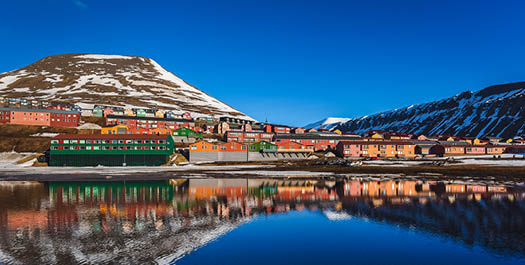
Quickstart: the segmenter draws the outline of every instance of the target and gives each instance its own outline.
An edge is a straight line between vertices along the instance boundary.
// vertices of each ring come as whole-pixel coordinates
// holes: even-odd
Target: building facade
[[[159,166],[167,163],[173,151],[173,141],[169,135],[125,135],[121,134],[79,135],[69,134],[71,135],[59,135],[51,139],[50,151],[49,166],[96,166],[100,165],[109,166]]]
[[[129,129],[137,128],[141,127],[142,128],[150,129],[157,128],[165,128],[173,130],[184,127],[194,130],[195,128],[195,124],[193,120],[183,119],[175,119],[163,118],[140,116],[129,116],[121,115],[123,116],[109,115],[106,118],[106,125],[111,126],[119,124],[123,124],[127,125]]]
[[[80,123],[80,113],[75,111],[39,109],[27,109],[5,108],[0,108],[0,123],[9,124],[31,125],[61,127],[77,127]]]

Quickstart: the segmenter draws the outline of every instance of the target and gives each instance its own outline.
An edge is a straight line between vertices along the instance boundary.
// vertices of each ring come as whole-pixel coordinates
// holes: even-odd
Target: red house
[[[10,113],[12,113],[8,110],[0,110],[0,124],[2,124],[9,123],[10,121]]]
[[[264,141],[271,142],[273,138],[274,134],[272,133],[253,131],[245,131],[238,130],[234,131],[230,131],[226,132],[226,138],[227,142],[253,143],[261,141]]]

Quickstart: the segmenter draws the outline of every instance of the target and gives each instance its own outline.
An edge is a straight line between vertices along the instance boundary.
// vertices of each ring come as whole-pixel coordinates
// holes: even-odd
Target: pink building
[[[472,145],[465,148],[465,154],[479,155],[487,153],[486,152],[486,147],[484,146],[476,146]]]
[[[359,143],[355,143],[344,141],[340,141],[336,146],[336,152],[342,157],[360,157],[361,155],[361,144]]]
[[[4,108],[0,108],[0,120],[4,123],[26,125],[51,126],[64,127],[75,127],[79,125],[80,121],[80,113],[72,111],[59,110],[37,109],[26,109]]]
[[[24,109],[22,110],[12,110],[10,117],[11,118],[10,122],[11,124],[32,125],[51,126],[50,112],[48,111],[28,109]]]

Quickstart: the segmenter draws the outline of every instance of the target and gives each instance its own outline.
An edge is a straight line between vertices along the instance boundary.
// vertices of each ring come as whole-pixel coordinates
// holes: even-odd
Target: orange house
[[[214,152],[218,151],[218,146],[212,143],[205,141],[199,141],[189,146],[190,150],[190,152]]]
[[[359,142],[361,145],[361,156],[368,157],[415,157],[415,145],[410,142],[394,141],[370,141],[368,142]]]
[[[220,151],[223,152],[247,152],[247,145],[237,142],[228,142],[220,145]]]
[[[134,128],[128,128],[128,134],[149,134],[149,130],[144,128],[138,127]]]
[[[160,135],[166,134],[170,135],[171,134],[171,130],[166,128],[154,128],[149,131],[149,134],[153,134]]]
[[[492,145],[488,144],[485,149],[486,149],[486,154],[491,154],[495,155],[504,153],[506,146],[496,145]]]

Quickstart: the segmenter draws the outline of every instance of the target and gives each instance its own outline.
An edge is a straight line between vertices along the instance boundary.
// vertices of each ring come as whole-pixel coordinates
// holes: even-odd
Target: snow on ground
[[[482,165],[488,165],[507,166],[525,166],[525,159],[521,160],[492,160],[472,159],[463,159],[465,160],[460,160],[463,164]]]
[[[53,133],[43,132],[45,133],[40,133],[32,134],[29,136],[36,137],[54,137],[60,134],[58,133]]]
[[[14,172],[22,174],[77,174],[81,173],[88,174],[88,173],[95,174],[104,174],[123,175],[135,173],[169,172],[180,172],[192,170],[201,170],[214,171],[214,173],[224,173],[228,171],[237,172],[233,170],[249,168],[273,167],[270,165],[242,165],[220,166],[207,166],[191,165],[191,164],[183,166],[153,166],[109,167],[105,166],[87,167],[31,167],[34,161],[28,162],[21,164],[16,164],[16,162],[31,154],[26,154],[24,155],[14,156],[7,158],[7,156],[4,160],[0,159],[0,171],[5,171]],[[5,154],[12,154],[10,153],[2,153]],[[0,153],[0,158],[3,156]]]
[[[18,160],[19,161],[23,159],[32,155],[34,155],[37,153],[26,153],[6,152],[2,152],[4,153],[0,153],[0,170],[4,169],[13,168],[24,168],[29,167],[33,164],[34,160],[31,160],[22,164],[16,164]]]
[[[82,125],[81,125],[75,128],[80,129],[101,129],[102,127],[96,124],[90,123],[86,123]]]

